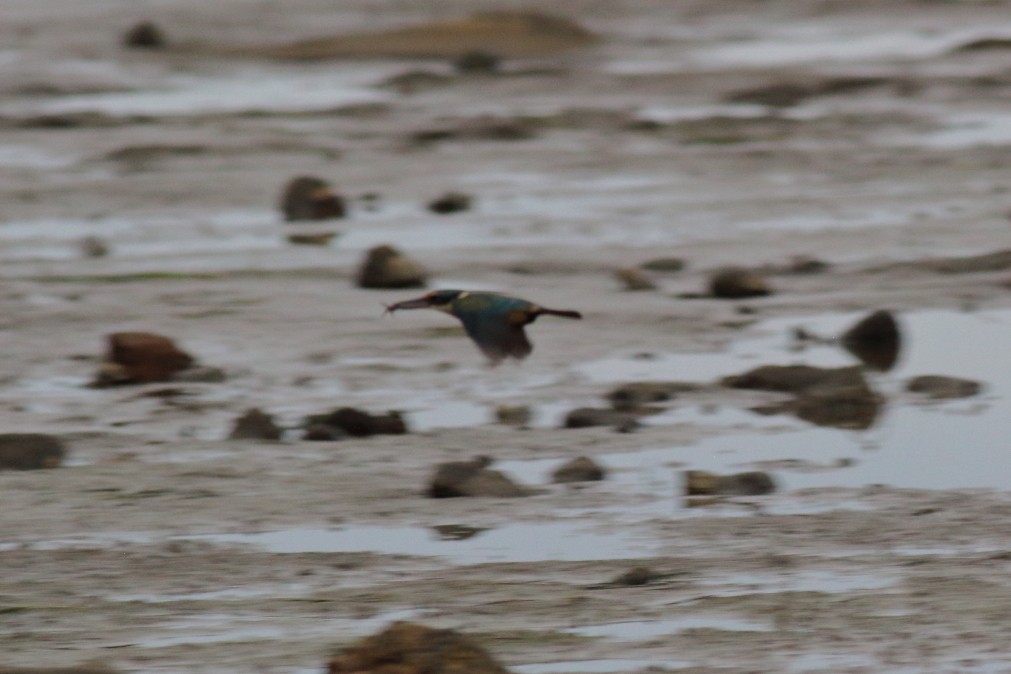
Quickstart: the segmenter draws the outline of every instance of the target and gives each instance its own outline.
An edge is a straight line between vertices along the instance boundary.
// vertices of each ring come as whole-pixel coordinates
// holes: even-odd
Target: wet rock
[[[640,265],[642,269],[657,272],[679,272],[685,269],[686,265],[685,261],[681,258],[665,257],[650,260]]]
[[[491,51],[480,49],[473,49],[462,54],[453,61],[453,65],[457,72],[465,74],[478,74],[487,75],[499,72],[501,65],[501,59],[499,55]]]
[[[989,51],[1004,51],[1011,50],[1011,38],[1001,37],[989,37],[976,39],[966,42],[951,49],[951,54],[966,53]]]
[[[325,231],[323,232],[305,232],[291,233],[287,234],[286,238],[288,242],[294,245],[328,246],[337,233],[333,231]]]
[[[448,524],[444,525],[435,525],[432,528],[442,540],[450,540],[454,541],[467,540],[483,532],[488,530],[488,527],[480,527],[458,524]]]
[[[357,285],[362,288],[393,289],[423,287],[427,284],[427,273],[421,266],[414,262],[392,246],[386,245],[380,245],[369,250],[358,272],[357,279]]]
[[[309,416],[306,420],[305,427],[308,433],[311,429],[314,435],[325,435],[327,430],[336,437],[308,437],[304,439],[338,439],[345,436],[364,437],[381,434],[394,435],[399,435],[408,433],[406,424],[399,412],[390,412],[384,415],[374,415],[365,411],[348,407],[343,407],[326,414]],[[333,429],[339,433],[333,434]]]
[[[555,483],[565,483],[591,481],[600,481],[605,479],[606,473],[605,469],[591,459],[582,456],[571,460],[558,467],[552,474],[552,481]]]
[[[710,277],[709,284],[709,290],[711,295],[718,298],[737,299],[770,295],[772,291],[763,274],[757,271],[739,267],[731,267],[719,270]]]
[[[346,204],[344,198],[335,192],[328,183],[316,177],[301,176],[292,179],[285,188],[281,200],[280,207],[287,221],[318,220],[346,217]]]
[[[870,367],[880,371],[890,371],[897,362],[901,341],[899,327],[894,315],[885,309],[872,313],[860,320],[841,335],[840,342],[844,348]]]
[[[433,498],[476,497],[518,497],[530,495],[530,490],[516,483],[499,471],[487,468],[494,462],[490,457],[481,456],[470,461],[442,463],[437,466],[436,471],[427,488],[427,495]]]
[[[906,387],[908,391],[924,394],[933,399],[949,399],[971,397],[979,394],[983,386],[977,381],[955,377],[936,375],[922,375],[909,380]]]
[[[639,269],[633,268],[618,269],[615,273],[615,277],[623,286],[626,291],[639,291],[656,290],[657,286],[644,272]]]
[[[622,384],[607,394],[607,398],[615,410],[626,411],[635,411],[654,403],[668,401],[674,398],[677,393],[694,391],[700,389],[698,384],[683,382],[657,382],[647,381]]]
[[[685,492],[687,496],[713,495],[732,496],[747,496],[764,495],[772,493],[777,489],[770,475],[762,471],[752,471],[726,475],[718,475],[710,472],[697,470],[691,470],[684,473]]]
[[[611,582],[612,585],[623,586],[644,586],[659,579],[663,576],[649,567],[639,566],[628,570],[614,578]]]
[[[600,426],[610,426],[621,432],[630,432],[638,428],[639,423],[635,415],[625,412],[612,409],[583,407],[570,411],[566,416],[563,426],[570,429]]]
[[[880,412],[882,401],[867,385],[861,385],[816,387],[800,393],[791,410],[799,418],[814,425],[857,430],[866,430],[874,424]]]
[[[759,367],[739,375],[732,375],[719,380],[722,385],[733,388],[794,393],[801,393],[819,387],[832,387],[867,386],[866,379],[858,366],[835,368],[823,368],[805,365],[768,365]]]
[[[275,423],[273,416],[264,412],[258,408],[251,408],[235,420],[232,430],[229,435],[229,439],[244,439],[267,440],[275,441],[281,439],[284,430]]]
[[[532,411],[530,407],[525,405],[515,406],[500,405],[496,409],[496,417],[498,422],[507,425],[521,427],[525,427],[530,423],[532,416]]]
[[[460,192],[447,192],[428,203],[428,209],[434,213],[439,214],[449,214],[469,210],[473,201],[471,196]]]
[[[377,634],[363,639],[350,646],[328,662],[327,674],[509,674],[507,670],[496,662],[487,652],[468,637],[452,630],[431,628],[418,624],[406,622],[396,622]]]
[[[108,335],[108,351],[94,384],[100,386],[168,381],[175,375],[194,364],[194,358],[177,347],[171,339],[157,334],[144,332],[121,332]]]
[[[17,470],[30,470],[55,468],[61,465],[66,453],[63,441],[54,436],[38,433],[0,433],[0,470],[6,469]]]
[[[164,33],[157,25],[150,21],[142,21],[133,26],[125,32],[122,39],[123,47],[138,49],[163,49],[167,43]]]
[[[78,241],[78,247],[82,256],[88,258],[100,258],[105,257],[110,253],[110,248],[107,241],[100,237],[96,236],[87,236]]]

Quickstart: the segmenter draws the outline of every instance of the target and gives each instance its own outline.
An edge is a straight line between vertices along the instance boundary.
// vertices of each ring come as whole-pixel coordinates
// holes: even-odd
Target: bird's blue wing
[[[525,333],[524,326],[532,320],[530,312],[531,305],[526,301],[500,296],[475,294],[457,301],[454,305],[454,312],[461,321],[467,333],[480,349],[493,363],[497,364],[508,357],[521,359],[532,353],[532,346]]]

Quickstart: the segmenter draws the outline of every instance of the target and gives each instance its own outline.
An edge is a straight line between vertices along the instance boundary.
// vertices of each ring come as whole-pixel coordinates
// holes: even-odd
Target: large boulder
[[[169,381],[176,374],[192,366],[196,360],[177,346],[170,338],[150,332],[119,332],[108,335],[107,339],[108,347],[106,355],[95,382],[99,386],[159,382]]]
[[[55,468],[61,465],[66,453],[63,441],[54,436],[37,433],[2,433],[0,437],[0,469],[27,470]]]
[[[427,284],[427,272],[419,265],[390,245],[380,245],[369,250],[357,274],[357,285],[362,288],[383,289],[397,289],[423,287]]]
[[[468,637],[452,630],[431,628],[418,624],[406,622],[396,622],[379,633],[361,640],[350,646],[329,661],[327,674],[508,674],[508,670],[501,666],[483,649]]]

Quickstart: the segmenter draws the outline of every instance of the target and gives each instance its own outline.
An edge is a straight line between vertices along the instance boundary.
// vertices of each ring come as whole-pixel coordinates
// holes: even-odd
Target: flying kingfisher
[[[491,292],[473,292],[446,289],[433,291],[415,299],[399,302],[385,307],[389,313],[404,309],[432,308],[453,315],[461,321],[468,335],[495,366],[510,357],[520,360],[529,355],[533,348],[523,329],[542,315],[550,315],[576,319],[583,318],[578,311],[549,309],[525,300]]]

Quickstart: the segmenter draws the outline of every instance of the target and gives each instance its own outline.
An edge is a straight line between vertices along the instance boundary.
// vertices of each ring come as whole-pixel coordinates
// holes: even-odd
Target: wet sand
[[[0,339],[0,424],[7,431],[51,432],[68,440],[70,459],[58,470],[0,473],[0,648],[5,666],[54,666],[93,661],[136,672],[319,672],[331,652],[400,618],[471,633],[513,672],[1009,672],[1011,503],[1007,479],[1009,268],[943,274],[926,260],[1011,249],[1006,160],[1010,137],[1006,50],[957,51],[976,39],[1009,35],[1008,3],[698,3],[565,1],[551,8],[597,34],[595,46],[537,59],[507,61],[501,75],[458,75],[446,60],[352,60],[294,63],[216,56],[223,48],[284,45],[323,36],[388,30],[461,16],[459,3],[291,2],[280,8],[237,0],[208,5],[182,0],[140,14],[130,3],[41,3],[13,0],[4,9],[0,120]],[[872,379],[888,402],[869,431],[818,428],[786,415],[760,416],[749,409],[780,397],[713,386],[715,378],[767,363],[852,364],[833,346],[791,350],[790,331],[797,324],[834,334],[860,316],[883,307],[896,312],[908,340],[898,369]],[[382,317],[382,306],[417,291],[361,291],[351,282],[365,249],[393,243],[433,272],[432,286],[503,290],[550,306],[583,311],[582,323],[543,318],[529,329],[536,350],[525,363],[492,369],[446,316],[421,311]],[[204,364],[224,368],[227,381],[90,389],[106,333],[145,329],[170,336]],[[617,383],[643,379],[693,381],[704,386],[668,401],[634,433],[558,428],[566,411],[603,401]],[[338,234],[326,247],[289,245],[276,201],[289,177],[318,174],[351,198],[351,217],[313,225]],[[480,455],[539,492],[526,498],[431,500],[422,493],[436,463]],[[301,418],[344,405],[404,412],[412,434],[330,442],[300,441]],[[681,498],[683,469],[769,470],[781,490],[695,509]],[[768,268],[774,295],[748,300],[684,299],[705,289],[710,271],[729,264]],[[981,396],[931,402],[904,389],[909,376],[958,375],[983,382]],[[282,442],[228,441],[232,420],[257,405],[290,429]],[[682,258],[684,271],[650,273],[659,290],[626,293],[612,272],[660,257]],[[122,51],[119,34],[141,17],[158,21],[173,42],[166,52]],[[607,481],[578,486],[549,484],[551,469],[583,454],[610,469]],[[434,216],[423,205],[448,189],[470,193],[475,207],[452,216]],[[532,429],[494,424],[496,405],[532,405]],[[609,585],[614,577],[645,564],[659,579],[640,588]],[[102,237],[111,254],[94,260],[79,253],[83,236]],[[790,273],[796,255],[830,263],[820,274]],[[785,83],[799,99],[769,106],[770,85]],[[424,85],[383,86],[390,77],[421,69]],[[443,539],[443,524],[476,528],[466,540]],[[520,137],[488,134],[489,120],[521,130]],[[372,212],[357,198],[371,191],[383,196]]]

